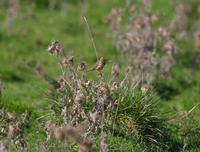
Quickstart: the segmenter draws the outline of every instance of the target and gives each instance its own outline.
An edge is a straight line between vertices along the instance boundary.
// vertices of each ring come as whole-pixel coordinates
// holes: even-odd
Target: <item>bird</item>
[[[104,57],[100,57],[99,60],[94,64],[96,65],[93,65],[91,69],[88,71],[92,71],[96,70],[97,72],[101,72],[103,69],[106,63],[106,61]]]

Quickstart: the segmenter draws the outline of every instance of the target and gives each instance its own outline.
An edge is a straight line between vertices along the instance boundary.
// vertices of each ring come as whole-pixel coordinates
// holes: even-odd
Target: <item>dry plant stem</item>
[[[113,137],[114,133],[114,129],[117,118],[117,114],[119,109],[119,99],[117,102],[117,107],[115,113],[114,119],[113,122],[112,135]]]
[[[64,65],[62,63],[62,58],[60,57],[58,62],[62,73],[62,77],[65,78],[66,78],[67,72],[65,69]],[[72,87],[71,86],[71,84],[70,86],[66,80],[64,80],[66,84],[67,82],[68,86]],[[63,56],[64,56],[64,55],[63,54]]]
[[[88,33],[89,33],[89,36],[93,46],[95,53],[97,61],[98,59],[97,48],[96,47],[92,33],[88,22],[86,17],[84,16],[83,15],[83,19],[86,25]]]
[[[133,79],[136,79],[132,81],[132,83],[131,87],[133,90],[137,89],[137,88],[140,84],[141,83],[143,82],[143,78],[142,73],[138,72],[140,73],[134,77],[136,78]]]

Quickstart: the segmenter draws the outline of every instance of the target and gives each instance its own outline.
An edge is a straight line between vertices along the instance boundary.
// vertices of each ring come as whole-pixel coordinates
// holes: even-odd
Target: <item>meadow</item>
[[[42,0],[26,1],[0,0],[0,152],[15,151],[77,151],[81,152],[98,151],[104,152],[111,151],[131,152],[136,151],[163,151],[178,152],[186,151],[196,152],[200,151],[200,107],[199,103],[200,95],[200,71],[199,67],[200,59],[200,31],[199,27],[200,3],[196,0],[180,0],[175,2],[171,0],[151,0],[142,1],[102,0],[80,0],[54,1]]]

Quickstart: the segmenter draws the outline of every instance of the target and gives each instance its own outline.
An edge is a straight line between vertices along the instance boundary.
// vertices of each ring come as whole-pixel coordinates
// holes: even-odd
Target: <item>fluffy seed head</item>
[[[53,55],[55,56],[59,56],[63,51],[63,49],[58,41],[54,41],[49,45],[48,50],[48,52]]]
[[[86,68],[86,64],[84,62],[80,62],[82,63],[78,64],[77,70],[80,71],[84,71]]]

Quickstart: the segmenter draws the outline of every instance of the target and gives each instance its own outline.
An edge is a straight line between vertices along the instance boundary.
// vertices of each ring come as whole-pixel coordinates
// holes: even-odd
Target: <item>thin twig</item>
[[[91,29],[88,22],[86,17],[84,16],[83,15],[83,19],[86,25],[89,35],[91,41],[94,48],[95,54],[98,61],[97,47],[96,49],[96,47],[93,36],[91,30]]]

